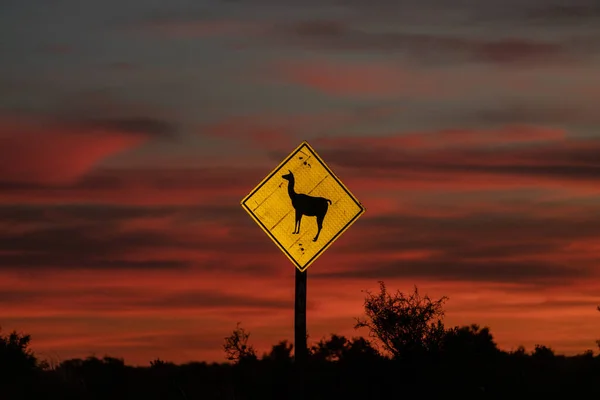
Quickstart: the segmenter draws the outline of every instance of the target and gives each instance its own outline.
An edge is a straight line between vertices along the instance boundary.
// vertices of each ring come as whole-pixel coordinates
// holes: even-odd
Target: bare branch
[[[240,327],[240,322],[238,322],[235,329],[230,336],[225,338],[225,343],[222,345],[226,354],[226,358],[231,361],[238,362],[244,359],[257,359],[253,346],[248,346],[248,341],[250,334]]]

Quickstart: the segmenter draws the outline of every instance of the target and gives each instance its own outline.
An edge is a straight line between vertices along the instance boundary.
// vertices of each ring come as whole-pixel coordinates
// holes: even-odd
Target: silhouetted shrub
[[[5,335],[0,335],[0,399],[35,397],[43,382],[43,371],[39,362],[30,347],[31,336],[13,331]]]
[[[413,359],[419,358],[428,352],[437,351],[444,336],[445,330],[442,320],[444,315],[443,304],[449,298],[445,297],[433,301],[429,296],[421,296],[415,285],[413,293],[408,296],[398,290],[393,296],[387,292],[384,282],[380,282],[380,293],[375,295],[367,291],[367,295],[364,305],[367,320],[357,318],[356,329],[364,327],[368,328],[371,337],[376,337],[391,354],[394,358]]]
[[[536,344],[532,353],[532,356],[539,359],[544,359],[546,360],[554,358],[554,352],[551,348],[544,345]]]
[[[349,341],[346,337],[334,334],[331,334],[330,339],[323,339],[311,347],[310,356],[315,360],[319,360],[331,362],[344,361],[353,361],[357,362],[362,361],[370,361],[381,357],[377,350],[365,339],[361,337],[356,337]]]
[[[226,358],[231,361],[238,362],[245,360],[256,360],[257,357],[253,346],[248,345],[248,341],[250,334],[240,327],[240,323],[238,322],[236,327],[230,336],[226,337],[223,347],[226,353]]]
[[[449,356],[455,358],[474,360],[488,360],[492,359],[500,353],[496,343],[494,341],[488,327],[481,328],[477,325],[473,324],[469,326],[457,327],[447,330],[444,336],[442,346],[444,356]]]
[[[15,331],[3,336],[0,329],[0,374],[4,377],[12,379],[16,377],[29,374],[38,367],[38,362],[33,352],[29,347],[31,339],[31,336],[27,334],[21,334]]]
[[[272,347],[271,351],[267,354],[265,353],[262,358],[263,360],[267,360],[279,363],[291,363],[293,359],[292,353],[293,349],[293,344],[288,342],[287,340],[283,340],[277,344]]]

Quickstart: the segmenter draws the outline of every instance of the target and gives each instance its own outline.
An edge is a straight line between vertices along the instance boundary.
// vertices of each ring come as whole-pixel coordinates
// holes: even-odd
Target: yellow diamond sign
[[[353,223],[364,213],[365,209],[342,183],[308,143],[304,142],[284,160],[253,190],[242,200],[241,205],[302,273]]]

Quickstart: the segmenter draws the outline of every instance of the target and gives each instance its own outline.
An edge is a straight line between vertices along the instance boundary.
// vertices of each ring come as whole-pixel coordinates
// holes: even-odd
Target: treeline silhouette
[[[445,328],[443,321],[445,297],[436,300],[420,295],[417,288],[410,294],[387,292],[384,282],[380,282],[380,292],[375,294],[368,292],[365,301],[365,318],[356,320],[355,329],[368,329],[368,338],[361,336],[350,338],[334,334],[311,345],[306,372],[306,399],[404,399],[414,395],[425,399],[456,395],[462,398],[504,399],[525,394],[529,395],[576,398],[600,398],[600,356],[589,350],[577,356],[556,355],[552,349],[539,344],[530,352],[521,347],[511,352],[498,349],[489,328],[475,325]],[[287,341],[281,341],[259,357],[250,342],[250,335],[238,324],[222,345],[228,362],[219,363],[193,362],[178,365],[157,358],[144,367],[126,365],[123,359],[113,357],[72,359],[53,364],[47,360],[40,360],[30,348],[31,336],[14,332],[4,335],[0,331],[0,399],[171,399],[175,400],[208,399],[279,399],[297,399],[297,367],[294,362],[293,345]]]

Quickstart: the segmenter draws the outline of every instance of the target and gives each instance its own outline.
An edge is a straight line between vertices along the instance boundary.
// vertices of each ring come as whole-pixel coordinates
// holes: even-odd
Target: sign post
[[[294,327],[295,331],[294,340],[294,354],[296,367],[298,376],[296,377],[298,381],[297,394],[299,399],[305,399],[305,386],[306,364],[308,356],[306,312],[307,286],[307,271],[302,272],[296,268],[295,281],[295,320]]]
[[[365,208],[348,190],[308,143],[304,141],[246,196],[241,202],[242,206],[254,220],[292,262],[296,266],[294,336],[295,360],[299,375],[299,381],[303,383],[306,364],[308,356],[306,330],[306,306],[307,268],[344,232],[365,212]],[[298,389],[303,392],[303,384]]]

